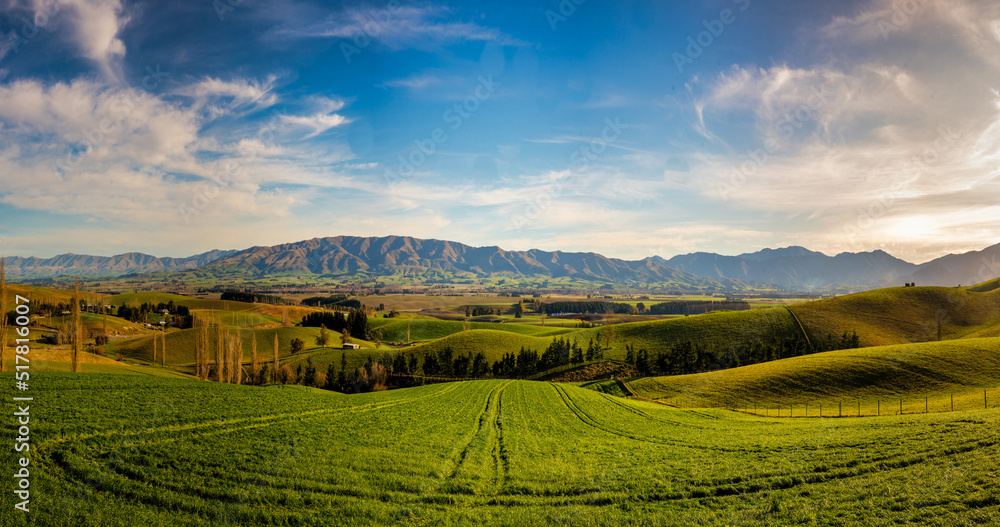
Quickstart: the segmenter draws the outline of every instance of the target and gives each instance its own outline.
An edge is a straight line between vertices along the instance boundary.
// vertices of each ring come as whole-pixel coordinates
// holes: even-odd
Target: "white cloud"
[[[877,248],[891,239],[896,253],[926,260],[962,246],[964,250],[996,242],[1000,232],[991,204],[1000,196],[1000,95],[990,80],[1000,75],[1000,65],[983,51],[983,45],[1000,55],[999,40],[986,30],[999,13],[995,3],[946,1],[947,9],[928,2],[906,20],[896,18],[897,29],[886,44],[877,30],[878,21],[891,17],[894,3],[878,0],[856,17],[836,19],[822,31],[830,61],[796,69],[782,64],[764,68],[734,66],[706,85],[693,104],[704,119],[705,134],[727,133],[727,141],[737,137],[729,128],[734,114],[746,115],[750,134],[738,142],[747,146],[692,154],[692,176],[680,179],[683,186],[738,210],[806,218],[789,224],[785,239],[835,252]],[[918,37],[930,32],[949,36],[930,47]],[[796,230],[811,232],[796,240]]]
[[[433,75],[425,74],[404,79],[390,80],[383,83],[384,86],[397,88],[398,87],[406,88],[414,90],[418,90],[434,86],[440,85],[442,81],[439,77]]]
[[[80,55],[94,61],[107,79],[117,82],[122,82],[121,62],[126,52],[125,46],[118,34],[130,21],[120,0],[60,0],[57,4],[47,0],[34,0],[34,11],[45,16],[49,14],[67,21],[72,27],[70,36],[78,47]]]
[[[361,39],[365,48],[372,41],[376,41],[393,50],[408,48],[431,49],[444,45],[460,42],[472,41],[495,42],[507,45],[518,45],[523,43],[497,29],[480,26],[476,23],[450,20],[448,10],[443,7],[405,7],[374,9],[349,8],[328,16],[323,21],[303,20],[290,21],[286,28],[276,32],[277,36],[296,38],[333,38],[350,40]]]
[[[209,77],[191,85],[181,88],[178,93],[193,98],[195,109],[204,109],[214,118],[234,111],[247,110],[256,110],[273,106],[278,100],[278,96],[274,91],[276,76],[270,76],[262,81],[258,81],[239,78],[227,81],[216,78]]]
[[[351,121],[344,116],[337,114],[333,114],[320,113],[306,116],[295,116],[283,115],[282,119],[290,124],[307,128],[312,131],[304,137],[306,138],[312,138],[330,129],[349,123]]]

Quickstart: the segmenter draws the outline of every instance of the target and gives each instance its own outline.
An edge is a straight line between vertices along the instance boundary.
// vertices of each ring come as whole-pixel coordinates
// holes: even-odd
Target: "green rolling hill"
[[[696,374],[635,379],[626,383],[633,393],[642,397],[686,406],[737,407],[812,403],[814,412],[822,401],[831,409],[840,403],[848,404],[851,415],[856,414],[856,402],[861,399],[867,412],[880,399],[889,404],[903,398],[905,411],[922,411],[932,398],[938,410],[955,394],[960,408],[984,408],[983,389],[993,392],[991,406],[1000,406],[1000,338],[975,338],[939,342],[893,345],[819,353],[726,370]]]
[[[994,476],[1000,467],[1000,409],[860,419],[784,419],[756,417],[722,410],[684,410],[553,383],[496,380],[452,383],[352,396],[299,387],[254,387],[142,376],[38,374],[36,396],[45,403],[44,421],[59,424],[32,428],[32,525],[114,526],[157,525],[400,525],[632,525],[871,525],[873,518],[885,523],[971,525],[995,523],[1000,507]],[[27,526],[29,517],[13,508],[14,493],[0,496],[0,525]]]

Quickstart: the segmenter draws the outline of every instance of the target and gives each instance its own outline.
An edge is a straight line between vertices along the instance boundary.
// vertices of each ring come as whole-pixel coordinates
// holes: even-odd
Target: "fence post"
[[[861,416],[860,399],[858,399],[857,404],[858,412],[857,410],[858,417],[862,417]]]
[[[900,399],[899,410],[900,408],[899,414],[902,415],[903,415],[903,407],[902,396]]]
[[[955,395],[951,394],[951,411],[954,411],[954,396]]]
[[[877,402],[877,415],[880,416],[880,399],[878,399]]]
[[[842,401],[838,403],[838,417],[842,417]]]
[[[822,418],[823,416],[822,407],[822,403],[820,403],[819,406],[819,417]]]
[[[929,407],[928,402],[928,398],[929,397],[925,396],[925,413],[928,413],[928,409]]]
[[[988,409],[987,390],[984,389],[984,409]]]

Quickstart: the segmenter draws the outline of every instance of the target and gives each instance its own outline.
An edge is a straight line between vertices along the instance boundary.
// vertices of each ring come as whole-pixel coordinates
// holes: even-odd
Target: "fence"
[[[860,398],[847,401],[815,401],[799,403],[747,403],[734,407],[725,407],[728,409],[762,417],[811,417],[815,418],[844,417],[863,417],[920,414],[995,408],[1000,406],[1000,399],[993,389],[994,395],[993,400],[989,399],[990,391],[985,389],[981,392],[958,394],[917,397],[886,397]]]

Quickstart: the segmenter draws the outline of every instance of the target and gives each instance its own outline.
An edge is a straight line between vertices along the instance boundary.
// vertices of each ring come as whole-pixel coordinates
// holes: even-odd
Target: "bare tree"
[[[74,330],[72,354],[72,371],[76,373],[81,372],[82,334],[82,322],[80,310],[79,279],[76,279],[74,285],[73,304],[72,309]]]
[[[249,374],[250,378],[249,380],[251,384],[259,384],[258,373],[258,363],[257,344],[256,333],[252,331],[251,348],[251,368]]]
[[[3,258],[0,258],[0,372],[6,371],[6,367],[5,363],[6,357],[7,333],[8,328],[7,311],[7,288],[5,278],[5,262]]]
[[[106,338],[109,337],[107,322],[107,310],[104,304],[103,298],[102,298],[100,306],[102,313],[103,322],[102,325],[102,330],[103,334]]]
[[[225,349],[224,351],[223,332],[221,324],[221,317],[217,319],[216,340],[215,361],[216,371],[216,382],[223,382],[225,378],[224,375],[225,366],[224,357]]]
[[[274,373],[276,383],[279,370],[279,338],[276,330],[274,337],[273,348],[273,366],[272,370]]]

